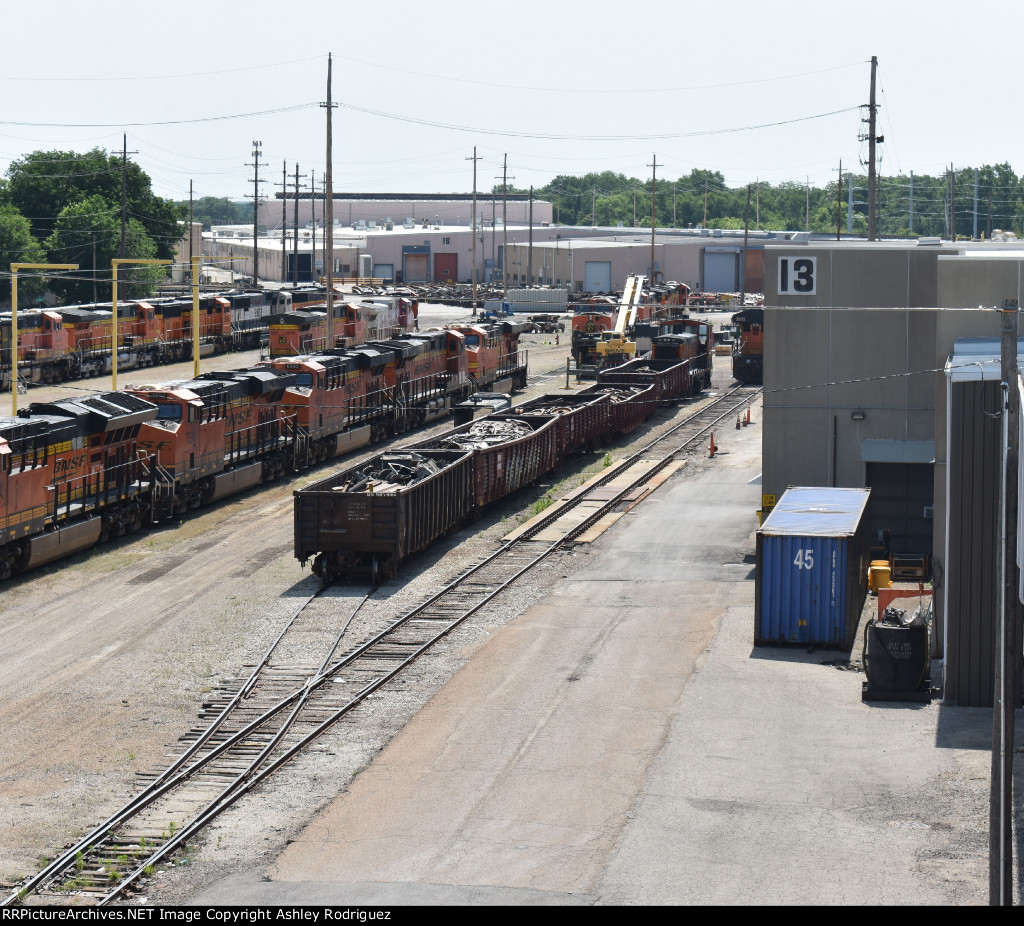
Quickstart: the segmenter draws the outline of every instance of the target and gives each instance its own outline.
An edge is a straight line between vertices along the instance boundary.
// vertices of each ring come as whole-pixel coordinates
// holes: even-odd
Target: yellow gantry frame
[[[11,273],[12,316],[11,343],[11,376],[12,416],[16,416],[18,409],[17,405],[18,385],[17,371],[18,357],[18,338],[17,315],[18,304],[17,283],[17,274],[19,270],[42,270],[46,269],[57,270],[79,270],[79,264],[25,263],[10,263]]]

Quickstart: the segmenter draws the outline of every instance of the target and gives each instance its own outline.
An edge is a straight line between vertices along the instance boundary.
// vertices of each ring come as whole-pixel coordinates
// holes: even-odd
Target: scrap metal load
[[[314,572],[328,582],[347,576],[369,575],[374,582],[381,582],[402,562],[492,504],[539,480],[575,453],[594,450],[608,440],[635,429],[650,417],[657,404],[694,396],[710,382],[710,326],[705,325],[707,350],[697,358],[642,361],[598,373],[598,383],[574,395],[546,394],[514,408],[463,425],[444,434],[406,447],[403,456],[385,455],[294,492],[294,553],[303,564],[312,559]],[[419,478],[421,459],[437,465],[437,472]],[[404,483],[393,477],[395,460],[400,461],[399,471],[417,476]],[[684,339],[685,344],[701,344],[699,336],[690,333]],[[373,478],[382,480],[386,490],[372,483]]]
[[[437,440],[436,444],[437,448],[468,450],[483,449],[514,440],[528,435],[533,430],[528,423],[503,418],[481,421],[471,424],[467,430],[453,432]]]
[[[339,485],[333,487],[332,492],[370,492],[381,493],[396,490],[427,478],[438,473],[439,469],[437,462],[420,454],[407,452],[383,454],[370,464],[355,470],[350,479]]]

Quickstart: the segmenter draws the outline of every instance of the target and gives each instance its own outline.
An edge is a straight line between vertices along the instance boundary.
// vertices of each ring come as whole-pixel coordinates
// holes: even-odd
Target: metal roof
[[[759,530],[760,534],[775,535],[835,537],[849,536],[855,533],[863,515],[871,490],[862,488],[807,487],[789,487]]]
[[[962,338],[955,340],[953,352],[945,364],[945,374],[953,382],[988,381],[999,381],[1001,377],[1001,343],[999,339],[991,338]],[[1024,338],[1019,338],[1017,348],[1017,364],[1020,371],[1024,360]]]

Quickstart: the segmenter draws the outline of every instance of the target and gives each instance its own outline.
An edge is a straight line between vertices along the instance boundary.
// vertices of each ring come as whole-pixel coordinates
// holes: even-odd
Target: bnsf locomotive
[[[50,561],[291,472],[320,463],[340,453],[410,429],[443,415],[478,388],[510,390],[526,379],[526,355],[519,351],[517,326],[502,324],[481,327],[498,346],[498,358],[484,378],[470,376],[471,350],[459,330],[429,331],[314,355],[275,359],[246,369],[207,373],[198,379],[147,386],[50,403],[33,403],[13,417],[0,418],[0,578]]]
[[[372,338],[386,338],[415,329],[419,303],[409,298],[381,298],[368,303],[346,303],[340,292],[335,302],[336,336],[334,345],[326,344],[326,311],[312,308],[326,299],[324,288],[273,291],[236,291],[200,296],[197,326],[202,357],[270,345],[272,357],[314,352],[333,346],[350,346]],[[56,383],[110,373],[114,322],[111,302],[18,311],[18,376],[23,382]],[[118,368],[139,368],[191,359],[193,350],[193,298],[181,297],[118,301]],[[0,314],[0,388],[10,388],[12,319],[10,313]],[[310,319],[305,330],[296,324],[296,319]]]
[[[737,329],[737,335],[734,341],[732,358],[733,362],[733,375],[739,382],[747,384],[759,384],[763,382],[764,308],[750,308],[732,315],[732,323]]]

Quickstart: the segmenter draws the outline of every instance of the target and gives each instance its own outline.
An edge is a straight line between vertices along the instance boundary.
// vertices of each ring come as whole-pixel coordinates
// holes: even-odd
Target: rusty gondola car
[[[473,453],[465,450],[405,450],[386,452],[295,492],[295,554],[303,563],[314,556],[313,570],[329,583],[346,571],[367,571],[375,583],[385,575],[392,564],[422,550],[468,518],[473,508]]]
[[[607,438],[609,430],[609,417],[610,397],[604,393],[591,393],[584,391],[574,395],[549,394],[532,399],[505,412],[499,413],[498,417],[506,417],[510,415],[534,417],[542,420],[547,417],[553,417],[556,421],[560,455],[564,456],[584,450],[593,450]]]
[[[594,384],[581,391],[578,396],[597,395],[606,396],[610,429],[617,435],[625,435],[637,429],[651,417],[655,411],[658,395],[658,388],[654,382],[637,385]]]
[[[534,482],[559,464],[555,420],[496,422],[495,415],[447,432],[438,438],[384,454],[294,492],[295,555],[303,564],[313,557],[313,571],[328,583],[343,574],[366,574],[376,584],[388,576],[396,565],[456,528],[479,509]]]
[[[448,464],[437,473],[423,475],[423,489],[418,482],[383,487],[392,500],[380,503],[382,487],[372,480],[360,482],[371,473],[363,467],[350,469],[295,492],[294,552],[303,564],[313,558],[313,570],[328,582],[345,575],[369,572],[378,583],[400,563],[486,506],[536,481],[577,451],[590,450],[609,439],[636,429],[653,414],[656,403],[691,397],[709,385],[713,350],[710,325],[700,322],[698,330],[668,337],[663,358],[646,358],[600,373],[597,385],[575,395],[547,394],[514,408],[463,425],[434,438],[407,446],[401,453],[416,455],[451,454]],[[442,511],[434,503],[441,493],[449,500]],[[437,490],[425,488],[437,479]],[[401,527],[405,521],[418,527]]]

